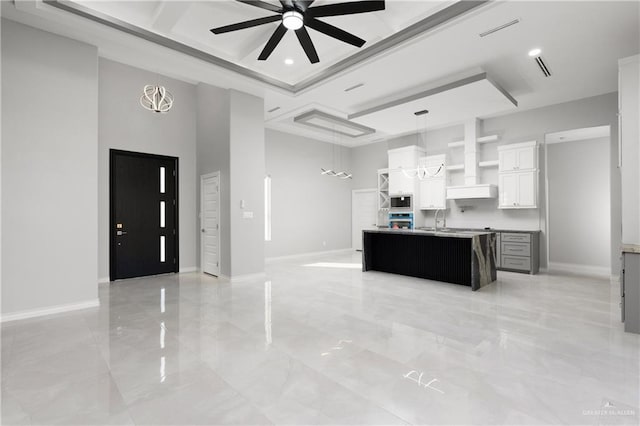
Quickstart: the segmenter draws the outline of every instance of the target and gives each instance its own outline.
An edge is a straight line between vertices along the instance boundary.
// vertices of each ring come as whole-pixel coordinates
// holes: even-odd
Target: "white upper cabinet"
[[[425,210],[446,209],[446,181],[442,178],[437,178],[433,179],[428,179],[420,182],[420,209]]]
[[[538,188],[537,182],[538,176],[537,163],[538,165],[538,156],[537,143],[533,141],[521,143],[506,145],[498,147],[499,155],[499,208],[504,209],[512,209],[537,208]]]
[[[406,171],[402,169],[389,169],[389,196],[397,195],[410,194],[414,194],[416,187],[416,183],[417,179],[407,176]]]
[[[510,208],[516,209],[529,208],[537,208],[537,171],[524,171],[526,172],[504,173],[499,174],[499,208],[505,209]]]
[[[419,182],[420,192],[419,205],[421,210],[427,210],[446,209],[446,155],[435,155],[433,156],[421,157],[418,162],[419,166],[419,172],[423,179]]]
[[[418,180],[413,176],[418,165],[418,161],[419,157],[424,155],[424,149],[417,146],[409,146],[395,149],[388,150],[389,172],[389,195],[416,194],[419,189],[417,184]]]
[[[388,150],[388,155],[389,169],[398,169],[402,168],[409,169],[417,167],[419,157],[424,155],[424,149],[414,145],[405,147]]]
[[[499,172],[516,171],[533,170],[537,170],[537,146],[536,141],[532,141],[517,144],[505,145],[498,147],[499,155]]]

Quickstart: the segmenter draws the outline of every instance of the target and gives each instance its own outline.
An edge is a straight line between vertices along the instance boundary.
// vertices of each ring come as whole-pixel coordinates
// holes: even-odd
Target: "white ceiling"
[[[101,56],[194,83],[201,82],[251,93],[265,98],[265,122],[267,127],[350,146],[374,142],[412,129],[389,129],[355,139],[344,137],[337,139],[334,134],[295,123],[292,118],[314,108],[343,118],[425,90],[440,81],[481,69],[518,101],[518,111],[617,91],[617,59],[639,53],[640,3],[636,1],[558,2],[501,1],[482,6],[432,31],[418,36],[366,60],[303,91],[294,94],[92,21],[52,7],[37,0],[17,0],[15,4],[2,1],[2,16],[98,46]],[[294,37],[280,45],[266,63],[255,60],[276,23],[261,28],[238,31],[229,36],[214,36],[208,30],[212,27],[268,15],[260,9],[229,0],[201,2],[181,1],[149,1],[132,1],[84,2],[91,8],[279,80],[293,83],[321,74],[334,63],[357,53],[359,49],[317,33],[311,35],[322,61],[311,67]],[[451,4],[447,2],[387,0],[386,11],[332,18],[327,21],[367,40],[365,47]],[[527,51],[538,46],[553,76],[545,78]],[[481,119],[515,110],[506,104],[504,109],[496,107],[474,111]],[[517,24],[483,38],[477,34],[517,18],[521,21]],[[447,112],[437,126],[454,125],[462,120],[455,110]],[[295,64],[289,67],[282,61],[290,54]],[[349,92],[343,90],[360,83],[365,85]],[[428,107],[435,116],[439,106]],[[317,5],[333,1],[318,0]],[[468,96],[483,97],[479,92]]]
[[[228,33],[214,35],[209,31],[213,28],[278,14],[236,1],[115,1],[76,0],[77,4],[184,44],[289,84],[294,84],[319,73],[339,61],[357,52],[358,48],[309,29],[309,33],[320,58],[320,62],[315,64],[309,62],[293,31],[288,31],[267,61],[257,61],[258,57],[268,39],[278,26],[279,22],[271,23]],[[454,2],[437,0],[424,2],[386,1],[386,10],[361,14],[320,18],[320,20],[352,33],[365,40],[367,47]],[[310,7],[333,3],[337,1],[317,0]],[[287,58],[294,60],[293,65],[284,65]],[[280,6],[279,1],[265,1]]]
[[[443,86],[449,90],[441,91],[437,88],[429,91],[415,99],[406,100],[402,99],[398,102],[392,102],[373,109],[360,112],[351,117],[352,121],[377,129],[387,134],[396,135],[423,130],[425,127],[444,126],[452,122],[452,117],[459,121],[497,112],[502,112],[516,109],[516,105],[488,79],[482,77],[470,82],[466,78],[461,85],[456,84]],[[427,110],[428,114],[416,116],[415,112]]]

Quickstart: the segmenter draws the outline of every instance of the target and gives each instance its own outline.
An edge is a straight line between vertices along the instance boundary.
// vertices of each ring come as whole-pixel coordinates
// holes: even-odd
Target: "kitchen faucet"
[[[446,209],[438,209],[435,211],[434,220],[434,230],[437,231],[438,229],[438,216],[439,212],[443,212],[443,228],[446,228]]]

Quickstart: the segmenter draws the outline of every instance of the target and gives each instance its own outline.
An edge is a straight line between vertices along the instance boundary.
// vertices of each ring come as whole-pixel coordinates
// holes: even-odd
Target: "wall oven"
[[[413,213],[409,212],[393,212],[389,214],[389,228],[394,229],[414,229],[414,220]]]

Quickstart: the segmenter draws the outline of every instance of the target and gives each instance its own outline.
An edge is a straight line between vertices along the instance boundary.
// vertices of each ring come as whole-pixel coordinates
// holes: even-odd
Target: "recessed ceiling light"
[[[286,58],[284,61],[285,64],[288,65],[292,65],[294,64],[294,60],[290,58]]]
[[[530,50],[528,54],[531,57],[535,57],[540,55],[541,53],[541,49],[537,48]]]

